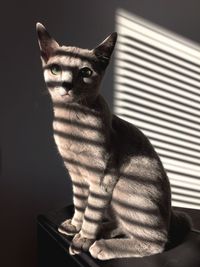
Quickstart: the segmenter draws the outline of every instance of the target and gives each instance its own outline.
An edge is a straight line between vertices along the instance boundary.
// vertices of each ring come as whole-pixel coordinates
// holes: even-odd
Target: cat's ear
[[[38,22],[36,25],[36,29],[38,36],[38,40],[41,53],[41,57],[44,62],[46,63],[51,55],[59,46],[59,45],[50,35],[47,31],[45,27],[40,23]]]
[[[105,67],[106,67],[109,62],[111,56],[115,46],[117,38],[117,34],[118,33],[114,32],[111,34],[101,43],[94,49],[93,50],[96,56],[104,63]]]

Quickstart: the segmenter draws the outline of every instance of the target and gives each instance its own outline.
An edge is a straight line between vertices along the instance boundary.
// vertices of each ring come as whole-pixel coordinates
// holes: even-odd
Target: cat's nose
[[[63,85],[58,88],[58,93],[62,96],[68,95],[70,90],[72,89],[72,83],[66,82],[66,81],[61,84]]]
[[[67,93],[72,87],[72,83],[66,82],[66,81],[62,83],[62,87],[66,90]]]

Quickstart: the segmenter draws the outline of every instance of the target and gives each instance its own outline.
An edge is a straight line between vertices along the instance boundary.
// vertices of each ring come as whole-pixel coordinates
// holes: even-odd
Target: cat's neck
[[[64,117],[69,119],[71,118],[75,119],[76,118],[80,120],[81,118],[85,119],[87,117],[96,117],[96,119],[101,118],[102,118],[103,114],[107,112],[106,116],[109,117],[110,113],[109,108],[108,108],[106,103],[102,96],[98,96],[96,100],[92,103],[88,104],[78,103],[66,103],[62,102],[56,103],[53,102],[54,117]]]

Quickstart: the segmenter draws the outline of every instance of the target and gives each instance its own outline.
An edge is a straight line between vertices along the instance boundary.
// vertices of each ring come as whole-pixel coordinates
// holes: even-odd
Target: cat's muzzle
[[[71,88],[72,90],[72,83],[64,82],[62,83],[62,87],[59,88],[59,93],[61,96],[70,95],[71,95],[72,91]]]

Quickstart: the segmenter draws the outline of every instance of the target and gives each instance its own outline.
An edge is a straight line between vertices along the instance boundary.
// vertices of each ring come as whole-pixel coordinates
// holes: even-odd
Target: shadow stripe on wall
[[[124,10],[120,9],[116,11],[116,30],[119,34],[115,57],[115,81],[114,104],[114,112],[123,119],[132,123],[143,131],[149,138],[159,155],[168,174],[172,188],[172,204],[176,206],[200,209],[200,116],[200,46],[178,35],[158,26]]]

